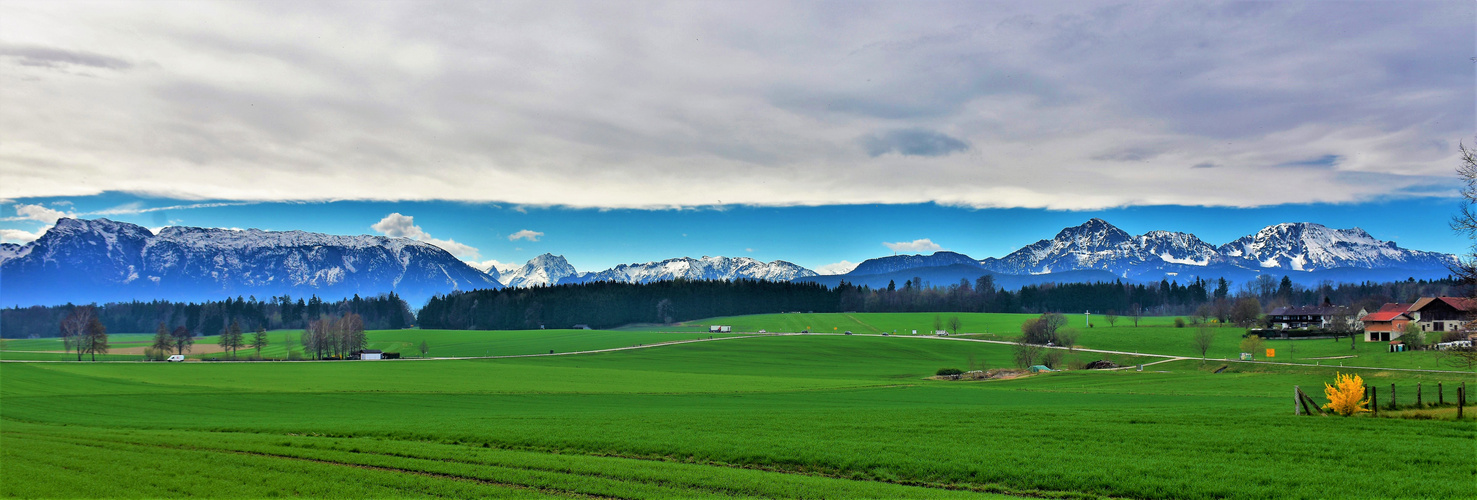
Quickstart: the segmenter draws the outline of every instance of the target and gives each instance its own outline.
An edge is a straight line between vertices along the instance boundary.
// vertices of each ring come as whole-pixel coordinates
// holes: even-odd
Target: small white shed
[[[380,350],[367,349],[360,351],[360,360],[381,360],[384,353]]]

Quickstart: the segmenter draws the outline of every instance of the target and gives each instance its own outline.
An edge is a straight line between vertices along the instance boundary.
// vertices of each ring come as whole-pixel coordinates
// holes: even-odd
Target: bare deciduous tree
[[[1057,344],[1067,348],[1069,352],[1073,352],[1075,349],[1075,344],[1079,337],[1080,331],[1070,328],[1065,328],[1057,331],[1055,335]]]
[[[1193,337],[1193,345],[1202,353],[1202,358],[1206,357],[1208,350],[1214,342],[1215,334],[1212,328],[1205,324],[1202,324],[1197,327],[1196,332]]]
[[[60,331],[65,345],[69,346],[69,350],[75,348],[78,361],[81,361],[86,351],[85,345],[88,327],[92,320],[97,318],[95,310],[91,305],[75,307],[62,320],[60,324]]]
[[[1033,365],[1040,356],[1044,348],[1038,345],[1030,343],[1023,337],[1017,340],[1013,347],[1013,356],[1015,363],[1018,368],[1025,369]]]

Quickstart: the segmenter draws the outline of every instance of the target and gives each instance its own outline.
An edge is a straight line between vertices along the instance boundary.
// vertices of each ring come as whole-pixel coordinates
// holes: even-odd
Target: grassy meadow
[[[494,359],[247,363],[0,363],[0,497],[300,497],[913,498],[1471,498],[1477,471],[1477,405],[1453,422],[1455,407],[1412,408],[1417,382],[1432,403],[1439,383],[1451,402],[1456,384],[1477,385],[1474,373],[1347,369],[1379,388],[1383,404],[1389,384],[1397,385],[1403,409],[1353,417],[1293,417],[1290,396],[1295,385],[1322,401],[1322,388],[1341,368],[1181,360],[1151,365],[1140,371],[1065,371],[991,382],[931,380],[938,368],[998,368],[1012,365],[1010,345],[905,336],[736,335],[731,338],[592,354]],[[706,332],[665,333],[653,327],[620,331],[455,332],[407,330],[370,333],[371,345],[408,349],[425,337],[434,356],[567,352],[706,338]],[[1084,347],[1184,355],[1189,332],[1159,317],[1137,326],[1081,328]],[[745,330],[783,331],[796,320],[815,330],[852,321],[858,334],[892,329],[933,315],[769,315],[711,320]],[[982,315],[969,319],[1004,338],[1025,315]],[[6,341],[5,353],[45,351],[45,341]],[[1163,358],[1078,353],[1086,360],[1106,357],[1127,365]],[[1216,342],[1240,341],[1228,328]],[[1378,352],[1352,359],[1384,359]]]

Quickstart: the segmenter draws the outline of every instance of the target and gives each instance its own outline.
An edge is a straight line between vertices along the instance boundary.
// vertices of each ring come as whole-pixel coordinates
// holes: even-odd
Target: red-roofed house
[[[1406,312],[1414,304],[1406,303],[1386,303],[1378,311],[1365,315],[1361,319],[1364,325],[1365,340],[1369,342],[1379,342],[1395,340],[1403,333],[1405,326],[1413,319]]]

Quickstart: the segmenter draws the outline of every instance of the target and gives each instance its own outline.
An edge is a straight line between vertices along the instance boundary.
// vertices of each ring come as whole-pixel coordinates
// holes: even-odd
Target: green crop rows
[[[940,381],[927,378],[941,367],[1005,367],[1011,364],[1010,345],[905,336],[748,336],[595,354],[475,360],[272,363],[0,363],[0,494],[9,497],[352,497],[899,498],[1008,496],[1162,498],[1472,498],[1477,474],[1477,406],[1462,421],[1292,416],[1290,395],[1295,384],[1318,398],[1339,367],[1271,365],[1182,360],[1126,371],[1067,371],[999,381]],[[406,330],[371,333],[372,343],[405,345],[428,339],[434,356],[580,351],[700,337],[697,332],[663,333],[653,331],[449,332]],[[1092,328],[1079,345],[1182,355],[1186,346],[1163,345],[1189,333],[1157,317],[1152,326]],[[1451,401],[1455,384],[1477,382],[1472,373],[1344,369],[1359,373],[1378,388],[1396,384],[1406,405],[1417,382],[1432,402],[1438,382]],[[792,315],[817,330],[851,321],[882,331],[924,319],[931,327],[932,315]],[[711,321],[778,331],[788,326],[767,315]],[[994,315],[970,318],[1003,336],[1023,317]],[[1128,365],[1162,358],[1077,353],[1081,361],[1108,357]],[[1387,353],[1368,353],[1367,359],[1396,359]]]

